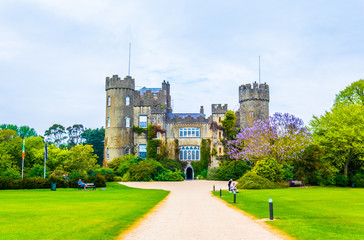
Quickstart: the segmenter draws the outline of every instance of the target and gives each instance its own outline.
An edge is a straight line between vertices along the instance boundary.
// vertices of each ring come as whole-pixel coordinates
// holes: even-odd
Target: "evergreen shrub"
[[[355,187],[357,187],[364,188],[364,173],[359,173],[355,174],[352,178],[352,182],[353,182]]]
[[[208,170],[207,175],[207,177],[205,177],[209,180],[219,180],[219,176],[218,169],[220,168],[216,167],[212,167]]]
[[[218,169],[218,180],[225,180],[234,179],[238,179],[251,169],[251,168],[247,162],[245,161],[224,161]]]
[[[274,182],[279,182],[283,181],[283,178],[282,167],[275,159],[271,158],[266,158],[257,162],[252,170],[253,172],[262,177],[266,178],[271,181]]]
[[[163,172],[156,177],[155,180],[158,181],[183,181],[184,179],[181,171],[172,172],[171,170],[166,170],[168,171]]]
[[[335,177],[335,184],[336,186],[340,186],[344,187],[347,186],[349,181],[348,177],[342,174],[337,174]]]
[[[95,172],[100,174],[104,177],[107,182],[110,182],[114,180],[114,178],[115,174],[113,170],[109,168],[98,168],[100,169],[96,169]]]
[[[130,181],[149,181],[154,180],[157,176],[165,171],[166,171],[160,163],[152,159],[148,159],[141,161],[138,163],[133,163],[131,164],[128,172],[129,172],[130,176]]]
[[[240,189],[272,189],[276,188],[275,184],[271,181],[268,179],[256,174],[255,172],[251,171],[244,175],[239,179],[238,180],[237,188]]]

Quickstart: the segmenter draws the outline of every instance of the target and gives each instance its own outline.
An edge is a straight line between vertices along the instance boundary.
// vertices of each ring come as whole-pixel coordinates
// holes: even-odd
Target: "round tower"
[[[104,146],[105,150],[104,159],[106,162],[118,157],[131,153],[133,144],[133,133],[132,129],[133,125],[133,107],[135,87],[135,81],[131,76],[127,76],[122,81],[118,75],[114,75],[110,78],[106,77],[106,102],[105,135],[105,141]]]
[[[259,83],[253,82],[253,87],[249,84],[241,85],[239,88],[239,99],[240,107],[239,111],[240,117],[240,127],[243,129],[247,127],[252,127],[254,121],[259,119],[263,121],[269,119],[269,87],[266,83],[262,84],[257,84]]]

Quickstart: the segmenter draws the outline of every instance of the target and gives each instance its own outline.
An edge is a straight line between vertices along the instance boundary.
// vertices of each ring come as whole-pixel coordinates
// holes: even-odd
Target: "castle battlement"
[[[162,89],[158,89],[158,91],[155,91],[155,89],[144,89],[143,92],[139,91],[135,91],[134,96],[134,106],[155,106],[160,105],[158,106],[163,106],[163,108],[167,108],[166,91]]]
[[[212,113],[213,114],[225,114],[228,110],[228,106],[227,104],[221,105],[223,104],[213,104],[211,105]]]
[[[268,101],[269,103],[269,87],[266,83],[262,84],[259,84],[255,82],[254,81],[253,86],[250,84],[241,85],[239,88],[239,101],[240,103],[246,101]]]
[[[111,77],[106,77],[106,82],[105,89],[106,91],[110,89],[118,88],[129,89],[134,90],[135,88],[135,78],[134,80],[131,76],[127,76],[122,80],[118,75],[114,75]]]

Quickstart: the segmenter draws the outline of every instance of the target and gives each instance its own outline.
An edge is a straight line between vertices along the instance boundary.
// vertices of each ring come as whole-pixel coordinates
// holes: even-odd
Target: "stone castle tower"
[[[122,81],[118,75],[113,75],[113,78],[106,77],[106,113],[105,144],[107,147],[105,150],[105,154],[108,159],[116,158],[130,153],[132,147],[130,143],[133,143],[133,134],[132,130],[134,109],[133,108],[135,85],[135,80],[129,76],[126,76]]]
[[[259,83],[254,82],[253,87],[249,84],[241,85],[239,88],[239,99],[240,107],[238,111],[240,120],[240,128],[252,127],[253,122],[259,119],[264,121],[269,118],[269,87],[266,83],[262,84],[257,84]]]

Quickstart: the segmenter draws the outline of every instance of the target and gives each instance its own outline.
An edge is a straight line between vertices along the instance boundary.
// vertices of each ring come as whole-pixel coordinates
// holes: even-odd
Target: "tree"
[[[335,102],[334,106],[338,106],[339,104],[343,104],[348,105],[353,104],[364,105],[364,80],[362,79],[352,83],[351,85],[347,87],[338,94],[336,96]]]
[[[83,133],[82,134],[82,138],[85,139],[85,144],[93,146],[94,152],[98,157],[98,161],[97,164],[100,164],[98,165],[103,166],[104,152],[104,144],[105,134],[105,130],[102,126],[99,130],[99,128],[93,129],[85,129]]]
[[[21,137],[21,138],[30,137],[34,137],[38,136],[34,128],[30,128],[29,126],[22,126],[18,127],[17,125],[7,124],[1,124],[0,127],[0,129],[8,129],[16,131],[17,135]]]
[[[237,118],[234,112],[230,110],[226,112],[225,117],[222,121],[222,126],[225,132],[227,140],[232,140],[236,134],[237,133],[235,130],[236,120]]]
[[[80,144],[82,145],[77,145],[70,149],[69,159],[66,161],[66,165],[65,166],[69,172],[86,172],[90,170],[94,170],[96,168],[97,156],[94,152],[94,151],[91,145],[86,145]]]
[[[82,133],[84,132],[84,128],[82,124],[74,124],[74,125],[67,128],[68,136],[68,142],[70,147],[81,144],[84,140],[82,137]]]
[[[364,105],[352,104],[351,105],[339,104],[330,111],[332,112],[327,112],[322,116],[318,117],[314,116],[314,118],[310,123],[314,134],[314,138],[325,151],[325,157],[332,160],[335,165],[340,169],[343,170],[344,175],[347,176],[349,164],[355,160],[364,160]]]
[[[67,138],[66,132],[64,126],[63,126],[59,124],[54,124],[47,130],[45,132],[44,136],[47,137],[47,142],[50,143],[54,144],[58,147],[63,143],[64,143]]]
[[[232,140],[228,142],[228,149],[227,153],[232,159],[250,161],[256,161],[270,157],[274,158],[279,163],[296,159],[299,155],[311,141],[311,134],[304,125],[302,120],[292,115],[288,114],[275,113],[269,120],[264,121],[258,120],[253,123],[253,127],[242,129],[236,136],[236,140]]]

